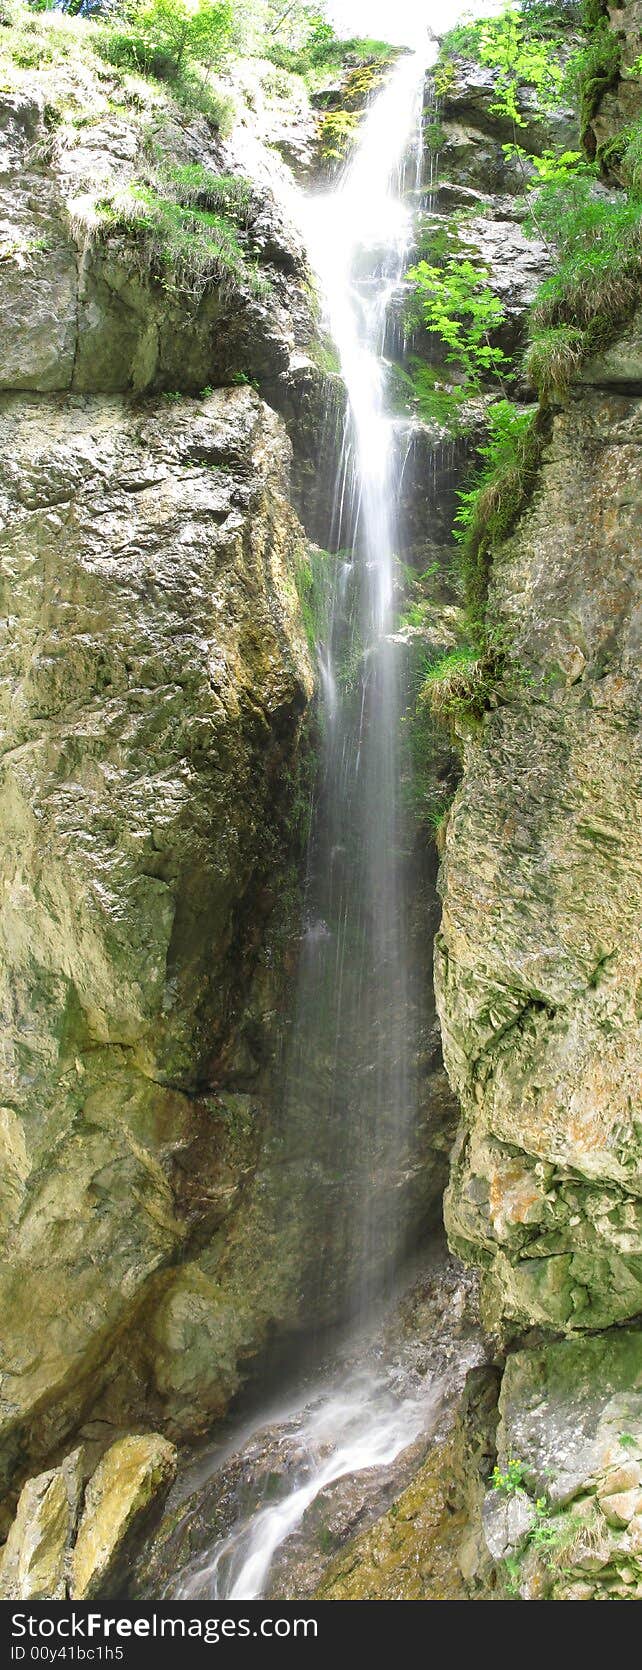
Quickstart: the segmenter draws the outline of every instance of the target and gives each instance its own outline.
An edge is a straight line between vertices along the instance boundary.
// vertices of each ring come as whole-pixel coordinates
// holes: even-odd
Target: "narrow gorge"
[[[642,1114],[640,1100],[640,769],[639,617],[642,498],[642,6],[581,0],[400,8],[262,0],[0,1],[0,472],[2,784],[0,1203],[0,1598],[12,1601],[235,1602],[642,1599]]]

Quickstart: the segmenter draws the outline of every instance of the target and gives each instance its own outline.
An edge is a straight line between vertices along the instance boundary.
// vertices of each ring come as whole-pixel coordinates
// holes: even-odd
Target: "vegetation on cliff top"
[[[495,72],[494,112],[513,124],[513,140],[503,151],[519,160],[531,207],[527,227],[545,243],[555,267],[540,287],[531,310],[524,372],[544,404],[563,399],[583,363],[607,346],[639,303],[642,281],[642,123],[628,125],[593,162],[588,130],[604,92],[618,82],[621,67],[620,44],[608,26],[601,0],[533,2],[454,29],[443,41],[435,86],[445,100],[456,82],[458,57],[471,58]],[[501,319],[501,306],[486,283],[488,275],[440,250],[435,261],[423,260],[409,274],[421,303],[428,332],[436,332],[447,351],[446,358],[470,387],[491,390],[500,378],[502,397],[487,409],[488,439],[477,450],[477,465],[471,484],[460,493],[455,532],[459,547],[458,568],[464,596],[467,642],[430,668],[419,698],[456,725],[477,712],[505,666],[487,611],[488,582],[494,554],[514,528],[536,482],[543,424],[535,407],[517,407],[505,398],[505,386],[514,372],[491,334]],[[534,156],[524,148],[517,130],[540,120],[563,96],[576,104],[585,152],[549,148]],[[595,176],[610,169],[626,190],[606,191]]]
[[[145,177],[98,199],[76,202],[72,218],[90,234],[99,236],[116,230],[131,235],[134,265],[158,279],[165,289],[172,289],[199,299],[212,281],[224,290],[230,286],[262,299],[269,294],[269,280],[252,258],[248,237],[253,217],[253,193],[250,181],[234,175],[216,175],[198,163],[172,167],[161,157],[155,167],[150,164]]]
[[[204,114],[213,129],[225,134],[235,121],[236,105],[229,75],[238,59],[264,61],[281,71],[282,92],[305,83],[310,89],[321,89],[339,73],[348,82],[348,104],[363,102],[396,53],[387,43],[366,39],[342,40],[324,18],[321,7],[294,0],[285,7],[271,0],[187,0],[96,0],[86,7],[78,0],[1,0],[0,63],[36,71],[56,59],[104,61],[127,96],[136,94],[132,77],[166,88],[176,102],[192,113]]]

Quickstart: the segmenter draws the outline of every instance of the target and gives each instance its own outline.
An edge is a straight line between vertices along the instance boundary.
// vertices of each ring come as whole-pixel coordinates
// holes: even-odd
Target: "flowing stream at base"
[[[254,1501],[215,1547],[179,1576],[174,1595],[251,1600],[265,1594],[275,1553],[296,1530],[314,1499],[337,1479],[391,1464],[434,1420],[441,1392],[433,1377],[402,1372],[399,1361],[380,1362],[366,1320],[397,1280],[406,1242],[409,1159],[417,1113],[415,992],[408,937],[400,747],[401,689],[398,646],[394,640],[395,521],[400,469],[392,419],[386,414],[384,349],[392,300],[407,262],[412,220],[405,195],[419,184],[422,97],[425,57],[403,55],[362,123],[358,148],[336,189],[305,199],[303,234],[319,280],[348,395],[348,413],[327,543],[337,553],[334,584],[318,649],[321,682],[324,758],[310,847],[306,919],[291,1047],[285,1075],[283,1122],[300,1148],[312,1123],[320,1175],[337,1180],[328,1193],[329,1234],[316,1274],[320,1297],[331,1283],[365,1340],[360,1360],[342,1367],[280,1415],[282,1446],[296,1430],[298,1461],[276,1501]],[[357,645],[351,678],[340,669],[350,643]]]

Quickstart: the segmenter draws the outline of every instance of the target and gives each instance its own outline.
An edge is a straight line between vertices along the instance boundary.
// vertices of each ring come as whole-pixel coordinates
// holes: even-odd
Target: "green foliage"
[[[638,79],[642,73],[642,53],[632,64],[626,67],[621,66],[621,75],[623,79]]]
[[[410,641],[409,686],[410,702],[402,720],[408,763],[411,768],[402,788],[410,815],[440,843],[455,789],[457,772],[452,757],[451,737],[445,738],[443,726],[435,722],[431,707],[423,692],[426,677],[435,661],[435,656],[430,657],[426,650],[425,642],[418,638]],[[416,624],[426,625],[423,616]],[[407,620],[411,610],[407,610],[403,618]]]
[[[563,399],[582,365],[585,354],[585,333],[577,327],[568,325],[559,325],[541,329],[535,333],[525,355],[525,370],[529,380],[537,390],[542,400],[547,401]]]
[[[396,57],[396,50],[387,43],[375,39],[355,37],[345,40],[337,36],[332,28],[315,13],[310,13],[307,20],[303,20],[297,44],[290,44],[282,38],[282,32],[265,33],[256,44],[256,50],[264,57],[270,60],[276,67],[301,76],[313,86],[326,79],[328,75],[342,70],[349,66],[367,66],[384,68]],[[283,21],[288,24],[287,14]]]
[[[104,36],[104,52],[111,62],[171,83],[177,82],[192,61],[210,68],[222,63],[234,44],[234,8],[231,0],[198,0],[198,4],[191,6],[188,0],[130,0],[109,23]]]
[[[642,198],[642,122],[625,130],[623,137],[625,141],[621,157],[621,177],[630,194],[637,199]]]
[[[246,226],[250,223],[254,206],[254,194],[251,182],[243,176],[224,174],[216,174],[197,163],[182,165],[172,164],[161,157],[157,169],[157,175],[183,207],[192,207],[232,217],[237,224]]]
[[[608,0],[581,0],[580,13],[580,20],[586,30],[591,30],[600,26],[602,19],[608,15]]]
[[[524,1463],[514,1458],[509,1458],[503,1471],[496,1463],[491,1476],[492,1488],[505,1494],[510,1495],[524,1489],[526,1469]]]
[[[441,42],[440,51],[440,58],[447,60],[457,57],[462,57],[475,61],[479,61],[479,56],[483,24],[481,20],[468,23],[457,24],[445,34]]]
[[[509,535],[516,523],[534,486],[539,458],[540,445],[533,407],[519,409],[507,400],[501,400],[488,410],[488,438],[477,450],[481,463],[472,487],[458,494],[459,505],[455,523],[455,533],[460,545],[460,568],[471,631],[482,645],[485,641],[484,618],[489,570],[493,552]]]
[[[502,323],[504,316],[502,304],[486,283],[486,269],[474,266],[470,260],[450,257],[442,268],[423,260],[408,270],[407,279],[415,288],[424,322],[428,331],[437,335],[448,350],[446,361],[459,367],[470,390],[479,389],[483,377],[496,376],[509,365],[503,349],[490,343],[490,333]]]
[[[496,72],[495,97],[491,108],[495,113],[508,119],[517,127],[525,127],[527,123],[519,108],[519,88],[524,85],[533,88],[540,111],[553,107],[560,99],[564,77],[559,60],[559,8],[533,5],[524,9],[510,6],[497,16],[458,26],[445,37],[441,50],[444,59],[459,55],[471,58]]]
[[[563,82],[563,73],[559,60],[559,43],[557,39],[550,40],[519,10],[508,9],[505,13],[486,22],[482,27],[479,56],[481,64],[497,70],[496,96],[491,108],[498,114],[508,118],[519,128],[528,125],[519,109],[518,98],[520,86],[525,85],[534,88],[540,112],[559,103]]]
[[[622,196],[613,198],[596,189],[590,178],[577,177],[558,184],[552,184],[541,191],[537,201],[537,222],[544,228],[547,238],[557,251],[565,272],[545,281],[539,295],[565,290],[569,273],[582,270],[583,256],[587,258],[587,270],[597,270],[602,263],[612,266],[613,257],[621,243],[636,240],[642,207]]]
[[[538,189],[545,185],[563,185],[577,176],[588,172],[588,166],[582,152],[568,150],[561,153],[547,150],[540,155],[530,154],[522,147],[514,143],[504,143],[501,148],[507,160],[517,159],[531,173],[526,182],[529,189]],[[536,225],[535,230],[540,230]]]
[[[526,356],[527,371],[543,394],[562,393],[585,359],[605,348],[638,303],[642,269],[642,202],[622,195],[614,199],[597,193],[589,180],[578,178],[561,186],[546,186],[537,201],[537,221],[558,253],[558,269],[539,289],[530,319],[531,345]]]
[[[451,56],[445,55],[445,43],[442,42],[441,55],[433,71],[433,82],[435,95],[440,100],[447,100],[448,96],[452,91],[456,82],[456,68]]]

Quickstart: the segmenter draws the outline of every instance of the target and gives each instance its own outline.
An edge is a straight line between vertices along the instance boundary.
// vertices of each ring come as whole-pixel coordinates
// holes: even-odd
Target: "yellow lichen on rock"
[[[410,1486],[375,1525],[355,1538],[328,1571],[315,1597],[321,1600],[451,1600],[468,1598],[456,1558],[462,1531],[462,1515],[451,1510],[448,1503],[453,1478],[454,1442],[453,1437],[436,1446]]]
[[[124,1437],[111,1446],[100,1462],[88,1486],[72,1562],[71,1592],[74,1599],[90,1598],[98,1593],[103,1582],[112,1576],[117,1559],[122,1555],[126,1540],[144,1517],[151,1505],[172,1482],[176,1472],[177,1454],[175,1447],[157,1434]]]

